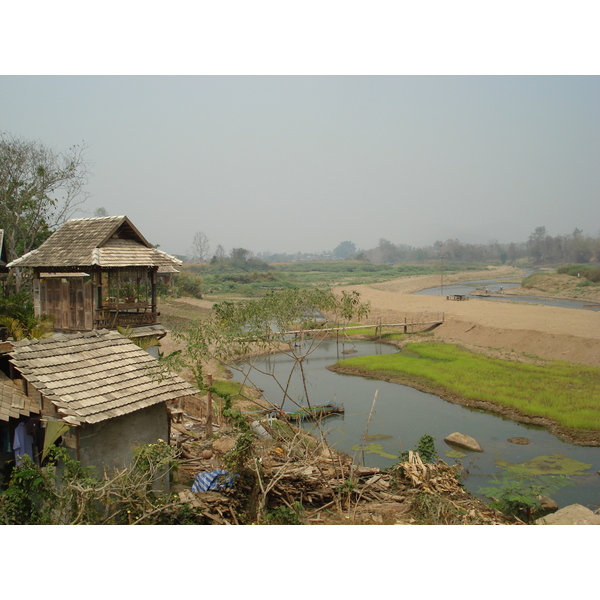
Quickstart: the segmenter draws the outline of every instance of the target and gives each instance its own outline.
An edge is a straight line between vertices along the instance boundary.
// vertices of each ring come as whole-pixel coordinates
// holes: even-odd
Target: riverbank
[[[600,446],[600,431],[594,430],[576,430],[565,427],[548,418],[528,415],[516,409],[496,403],[477,399],[467,399],[460,395],[450,392],[446,388],[424,380],[406,375],[398,375],[390,376],[389,373],[385,373],[337,364],[327,366],[328,370],[341,374],[369,378],[408,386],[425,393],[433,394],[451,403],[500,415],[518,423],[542,427],[563,441],[582,446]]]
[[[492,357],[516,361],[542,363],[549,360],[560,360],[600,367],[600,312],[512,302],[487,301],[483,299],[455,302],[440,296],[413,295],[417,291],[439,285],[439,277],[436,282],[429,276],[421,277],[417,276],[378,284],[336,288],[338,292],[355,290],[361,294],[361,300],[371,302],[371,312],[368,321],[375,324],[380,318],[383,323],[400,323],[408,314],[444,312],[444,322],[430,333],[432,340],[459,345],[469,350]],[[580,445],[600,445],[600,431],[572,431],[548,419],[525,415],[517,410],[489,402],[466,400],[430,384],[404,377],[392,377],[336,367],[336,371],[354,375],[374,377],[411,386],[422,391],[435,394],[450,402],[497,413],[521,423],[543,426],[561,439]],[[499,268],[477,274],[469,274],[468,279],[509,277],[515,273],[508,268]],[[447,284],[468,280],[463,274],[454,276]]]
[[[492,356],[514,360],[562,360],[600,367],[600,312],[570,309],[526,303],[489,301],[481,299],[460,302],[450,301],[441,296],[414,295],[416,291],[439,285],[439,277],[429,276],[415,276],[378,284],[337,287],[336,292],[356,290],[361,294],[361,300],[371,302],[371,313],[367,322],[399,323],[407,316],[416,313],[444,313],[444,323],[435,329],[432,333],[434,340],[460,344],[471,350]],[[519,271],[508,266],[479,273],[470,273],[448,277],[447,284],[476,279],[480,277],[495,278],[515,276]]]

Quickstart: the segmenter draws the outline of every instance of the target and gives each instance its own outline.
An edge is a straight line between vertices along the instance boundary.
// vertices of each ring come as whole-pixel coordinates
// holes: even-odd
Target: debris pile
[[[197,423],[190,426],[184,422],[173,424],[172,440],[181,451],[180,483],[179,500],[204,516],[207,523],[218,524],[269,523],[280,510],[299,524],[414,524],[435,522],[441,524],[506,524],[515,522],[469,494],[459,482],[456,469],[440,460],[436,463],[424,463],[417,452],[409,452],[408,460],[387,470],[356,465],[349,456],[338,452],[290,424],[277,421],[273,427],[263,423],[270,435],[266,438],[256,435],[245,461],[243,471],[232,486],[218,491],[192,492],[192,484],[200,472],[209,475],[227,467],[228,459],[236,450],[240,432],[221,427],[210,440],[203,439]]]

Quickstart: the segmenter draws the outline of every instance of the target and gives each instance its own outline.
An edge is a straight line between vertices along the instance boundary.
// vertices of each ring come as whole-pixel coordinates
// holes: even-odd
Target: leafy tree
[[[346,325],[353,320],[359,320],[368,316],[370,305],[361,301],[358,291],[344,292],[338,297],[329,290],[315,289],[291,289],[269,293],[259,300],[239,302],[225,301],[214,305],[210,316],[174,332],[174,336],[183,343],[183,350],[162,359],[161,367],[169,371],[180,371],[186,368],[190,370],[199,389],[203,389],[203,367],[210,361],[215,361],[232,369],[256,369],[251,360],[235,365],[230,364],[234,360],[257,351],[268,352],[282,351],[292,358],[294,366],[303,374],[303,361],[319,344],[323,338],[309,338],[301,333],[315,327],[316,312],[321,313]],[[280,384],[283,402],[286,398],[295,401],[287,393],[288,382]],[[290,331],[300,332],[296,337],[288,335]],[[305,389],[307,403],[310,395]],[[306,344],[297,343],[302,338]],[[248,374],[247,381],[251,381]]]
[[[356,246],[353,242],[349,241],[342,241],[333,251],[333,256],[340,259],[346,259],[351,257],[355,255],[357,250]]]
[[[39,142],[23,140],[7,133],[0,133],[0,222],[4,230],[7,256],[11,261],[39,246],[55,228],[70,217],[79,205],[87,199],[83,189],[88,180],[89,163],[84,158],[84,146],[74,146],[63,152],[58,152]],[[17,268],[15,276],[17,292],[21,282],[21,274]]]
[[[233,248],[230,255],[233,261],[242,262],[246,261],[252,257],[252,252],[248,250],[243,248]]]
[[[94,212],[94,217],[96,218],[100,218],[109,216],[108,212],[107,211],[104,207],[98,207]]]

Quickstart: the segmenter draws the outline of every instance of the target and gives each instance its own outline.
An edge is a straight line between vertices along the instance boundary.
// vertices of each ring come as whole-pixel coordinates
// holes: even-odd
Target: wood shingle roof
[[[54,404],[64,421],[72,425],[95,423],[130,413],[163,402],[197,394],[198,390],[178,376],[167,376],[160,379],[155,376],[158,363],[155,359],[124,336],[114,331],[101,330],[77,334],[63,334],[40,340],[25,340],[15,343],[10,360],[27,381]]]
[[[22,380],[13,381],[0,370],[0,420],[7,421],[11,418],[18,418],[21,416],[28,417],[31,413],[35,414],[39,413],[39,408],[34,401],[29,398],[22,390]]]
[[[180,260],[152,247],[133,225],[126,216],[96,218],[74,219],[67,221],[38,248],[11,262],[8,267],[18,266],[22,267],[55,268],[67,267],[78,268],[95,266],[106,267],[132,267],[136,266],[151,267],[169,265],[181,265]]]

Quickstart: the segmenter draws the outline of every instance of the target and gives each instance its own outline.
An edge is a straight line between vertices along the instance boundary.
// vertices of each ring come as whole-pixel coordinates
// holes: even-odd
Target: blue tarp
[[[218,491],[227,488],[232,488],[237,475],[232,475],[227,471],[222,469],[218,469],[211,472],[202,472],[197,475],[191,489],[192,492],[197,492]]]

